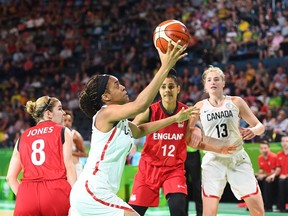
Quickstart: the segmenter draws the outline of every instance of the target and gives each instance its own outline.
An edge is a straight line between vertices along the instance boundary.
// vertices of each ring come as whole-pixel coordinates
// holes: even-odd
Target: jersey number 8
[[[31,160],[34,165],[38,166],[43,164],[45,160],[46,156],[45,157],[45,152],[43,150],[45,146],[44,140],[42,139],[37,139],[39,140],[35,140],[32,144],[32,151],[33,149],[31,156]]]

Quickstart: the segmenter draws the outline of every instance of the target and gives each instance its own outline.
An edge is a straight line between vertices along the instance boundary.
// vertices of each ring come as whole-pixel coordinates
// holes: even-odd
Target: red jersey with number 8
[[[35,126],[30,128],[24,132],[19,140],[18,147],[18,152],[19,150],[23,171],[23,176],[22,181],[42,181],[47,180],[66,179],[66,171],[64,163],[63,154],[64,132],[64,127],[55,123],[51,121],[46,121],[40,123]]]
[[[155,132],[146,136],[146,141],[143,149],[141,158],[148,162],[152,165],[159,166],[165,166],[169,167],[184,163],[186,159],[186,143],[185,139],[186,129],[188,121],[183,121],[185,122],[174,123]],[[168,114],[162,105],[161,101],[155,103],[150,106],[150,122],[151,122],[166,118],[175,114],[179,112],[183,108],[181,107],[187,108],[187,106],[180,102],[177,102],[177,107],[173,114]]]

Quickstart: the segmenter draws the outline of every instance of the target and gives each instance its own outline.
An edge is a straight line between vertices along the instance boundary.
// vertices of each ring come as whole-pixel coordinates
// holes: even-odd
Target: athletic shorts
[[[184,163],[174,167],[161,167],[151,166],[144,160],[140,160],[138,171],[135,177],[131,195],[130,197],[129,204],[134,205],[142,206],[155,207],[159,205],[159,191],[162,186],[165,196],[170,193],[182,193],[187,195],[186,177],[185,176]]]
[[[90,179],[86,180],[84,179],[84,175],[81,175],[79,180],[74,184],[70,196],[71,210],[70,215],[75,216],[91,215],[116,216],[114,215],[124,216],[124,210],[133,211],[132,207],[130,206],[120,198],[107,187],[104,182],[96,182]]]
[[[55,180],[34,182],[23,182],[20,184],[16,198],[16,201],[14,213],[15,216],[32,216],[36,215],[49,216],[53,215],[58,216],[68,215],[69,209],[70,207],[69,196],[71,189],[70,184],[64,179]]]
[[[202,190],[203,196],[208,197],[221,198],[227,182],[229,182],[232,191],[237,199],[240,200],[245,197],[250,195],[257,194],[259,189],[254,173],[250,159],[248,155],[244,149],[243,149],[227,158],[227,154],[225,157],[218,156],[220,155],[209,152],[207,152],[204,156],[202,160]]]

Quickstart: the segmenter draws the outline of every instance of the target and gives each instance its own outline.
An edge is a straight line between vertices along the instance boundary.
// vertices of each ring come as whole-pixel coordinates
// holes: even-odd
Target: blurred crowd
[[[177,67],[182,91],[179,99],[185,103],[194,103],[205,96],[201,82],[202,68],[210,64],[216,65],[220,64],[226,76],[226,85],[225,94],[238,95],[244,98],[267,128],[266,134],[273,141],[279,141],[282,135],[288,132],[288,92],[287,63],[268,67],[263,63],[265,59],[286,57],[288,53],[288,0],[234,0],[192,0],[188,1],[164,0],[155,1],[151,0],[60,0],[0,0],[0,99],[0,147],[12,147],[20,132],[35,123],[23,109],[27,101],[45,95],[55,96],[60,99],[65,108],[78,112],[78,94],[91,75],[99,73],[108,73],[117,76],[126,87],[132,101],[150,80],[160,64],[157,52],[153,45],[152,34],[156,26],[161,22],[168,19],[176,19],[182,21],[190,31],[191,37],[188,49],[189,56],[178,63]],[[240,69],[232,62],[257,58],[257,66],[248,61]],[[75,123],[80,133],[85,132],[80,125],[91,124],[88,119],[83,118],[81,124],[77,124],[77,114],[75,114]],[[87,140],[89,135],[83,136]],[[245,127],[245,122],[240,123]]]

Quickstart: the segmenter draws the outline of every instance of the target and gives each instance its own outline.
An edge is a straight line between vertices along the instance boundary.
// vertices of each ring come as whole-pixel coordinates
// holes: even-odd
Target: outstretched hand
[[[157,47],[156,46],[161,62],[162,66],[163,66],[167,67],[171,69],[176,63],[179,60],[187,56],[187,53],[182,53],[186,50],[187,46],[187,45],[182,46],[179,50],[178,46],[179,47],[180,40],[178,41],[177,42],[175,46],[172,45],[172,40],[170,40],[168,44],[168,48],[166,53],[162,53],[162,51]]]
[[[200,110],[197,108],[193,106],[191,107],[190,107],[186,109],[183,107],[180,112],[178,112],[175,116],[175,121],[178,122],[182,122],[187,120],[193,117],[195,117],[199,116],[199,114]]]

